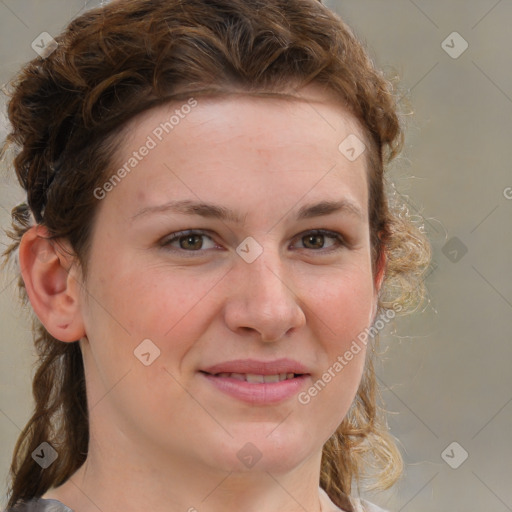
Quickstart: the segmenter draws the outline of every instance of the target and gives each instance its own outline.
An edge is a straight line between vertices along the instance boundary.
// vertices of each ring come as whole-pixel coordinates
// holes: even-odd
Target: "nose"
[[[250,264],[241,259],[237,263],[237,267],[232,274],[233,286],[225,307],[225,321],[230,329],[240,335],[258,333],[259,339],[266,342],[282,339],[286,334],[303,326],[306,320],[303,309],[294,290],[294,282],[284,271],[279,256],[270,256],[266,250],[262,255]]]

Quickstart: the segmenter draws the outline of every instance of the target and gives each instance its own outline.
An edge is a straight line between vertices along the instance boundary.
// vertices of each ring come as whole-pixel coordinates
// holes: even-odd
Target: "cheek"
[[[203,273],[199,276],[190,268],[162,264],[156,265],[146,265],[126,260],[119,259],[109,263],[108,267],[103,267],[95,273],[96,279],[92,286],[99,300],[120,316],[124,323],[124,327],[132,333],[144,336],[149,332],[162,336],[187,317],[188,312],[192,311],[208,293],[218,280],[216,273]]]
[[[311,387],[298,397],[300,403],[308,409],[314,417],[322,417],[325,425],[334,430],[346,414],[356,394],[364,368],[366,352],[366,345],[357,338],[370,326],[373,309],[373,287],[371,273],[361,270],[357,272],[341,272],[327,281],[322,281],[322,285],[310,288],[311,292],[309,306],[314,314],[310,314],[311,327],[322,350],[321,361],[321,374],[317,376]]]
[[[107,390],[116,390],[108,393],[109,399],[100,401],[106,407],[111,406],[128,419],[133,426],[143,409],[148,417],[166,416],[161,410],[162,404],[173,402],[173,407],[186,411],[194,406],[179,384],[181,380],[181,365],[187,353],[203,335],[216,310],[208,295],[222,276],[214,273],[194,277],[189,269],[180,269],[163,265],[155,266],[134,265],[120,258],[100,267],[91,268],[92,279],[88,285],[90,298],[87,310],[86,330],[90,341],[92,359],[89,359],[90,387],[94,403],[100,400]],[[142,354],[149,353],[149,365],[145,367]]]
[[[344,269],[320,279],[310,281],[307,286],[309,292],[307,296],[307,305],[323,323],[325,327],[325,337],[321,337],[330,345],[343,347],[344,343],[354,338],[370,324],[374,305],[374,291],[371,273],[369,268],[355,267],[351,269]]]

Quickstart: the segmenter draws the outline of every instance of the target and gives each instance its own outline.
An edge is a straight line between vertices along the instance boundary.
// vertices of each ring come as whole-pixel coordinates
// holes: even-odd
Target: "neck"
[[[247,512],[327,512],[320,504],[326,502],[319,494],[319,477],[321,452],[308,458],[298,467],[285,473],[274,473],[270,470],[257,471],[253,469],[245,471],[222,472],[194,461],[158,455],[149,458],[141,447],[118,447],[114,450],[99,446],[94,442],[95,436],[91,436],[91,445],[86,463],[61,487],[47,493],[44,497],[57,499],[76,512],[108,512],[118,510],[129,512],[148,510],[155,512],[223,512],[227,510],[243,510]]]

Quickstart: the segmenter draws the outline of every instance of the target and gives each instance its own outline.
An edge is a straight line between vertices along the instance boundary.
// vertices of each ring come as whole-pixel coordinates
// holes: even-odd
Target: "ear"
[[[387,256],[386,252],[383,247],[377,264],[377,270],[375,278],[375,287],[377,294],[380,290],[384,279],[385,274],[385,270],[387,261]]]
[[[54,338],[66,342],[76,341],[82,338],[85,333],[80,307],[80,283],[76,265],[73,258],[73,254],[68,243],[49,239],[49,234],[46,228],[40,224],[30,228],[22,237],[19,248],[19,260],[22,275],[30,302],[37,316],[46,329]]]
[[[385,272],[387,260],[387,255],[384,248],[383,248],[377,263],[377,267],[375,276],[374,291],[374,305],[372,315],[372,324],[375,319],[375,316],[377,312],[378,304],[378,296],[385,276]]]

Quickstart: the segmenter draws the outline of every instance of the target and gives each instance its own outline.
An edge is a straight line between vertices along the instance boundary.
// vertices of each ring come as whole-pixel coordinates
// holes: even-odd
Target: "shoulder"
[[[8,509],[4,512],[74,512],[70,508],[58,501],[53,499],[43,499],[39,498],[17,504],[15,507]]]
[[[374,504],[367,501],[367,500],[355,498],[350,498],[354,508],[354,512],[389,512]]]
[[[346,512],[346,510],[352,510],[352,512],[388,512],[380,507],[363,499],[350,497],[345,496],[346,504],[341,508],[335,505],[330,498],[325,490],[320,486],[320,498],[321,500],[322,512]]]

